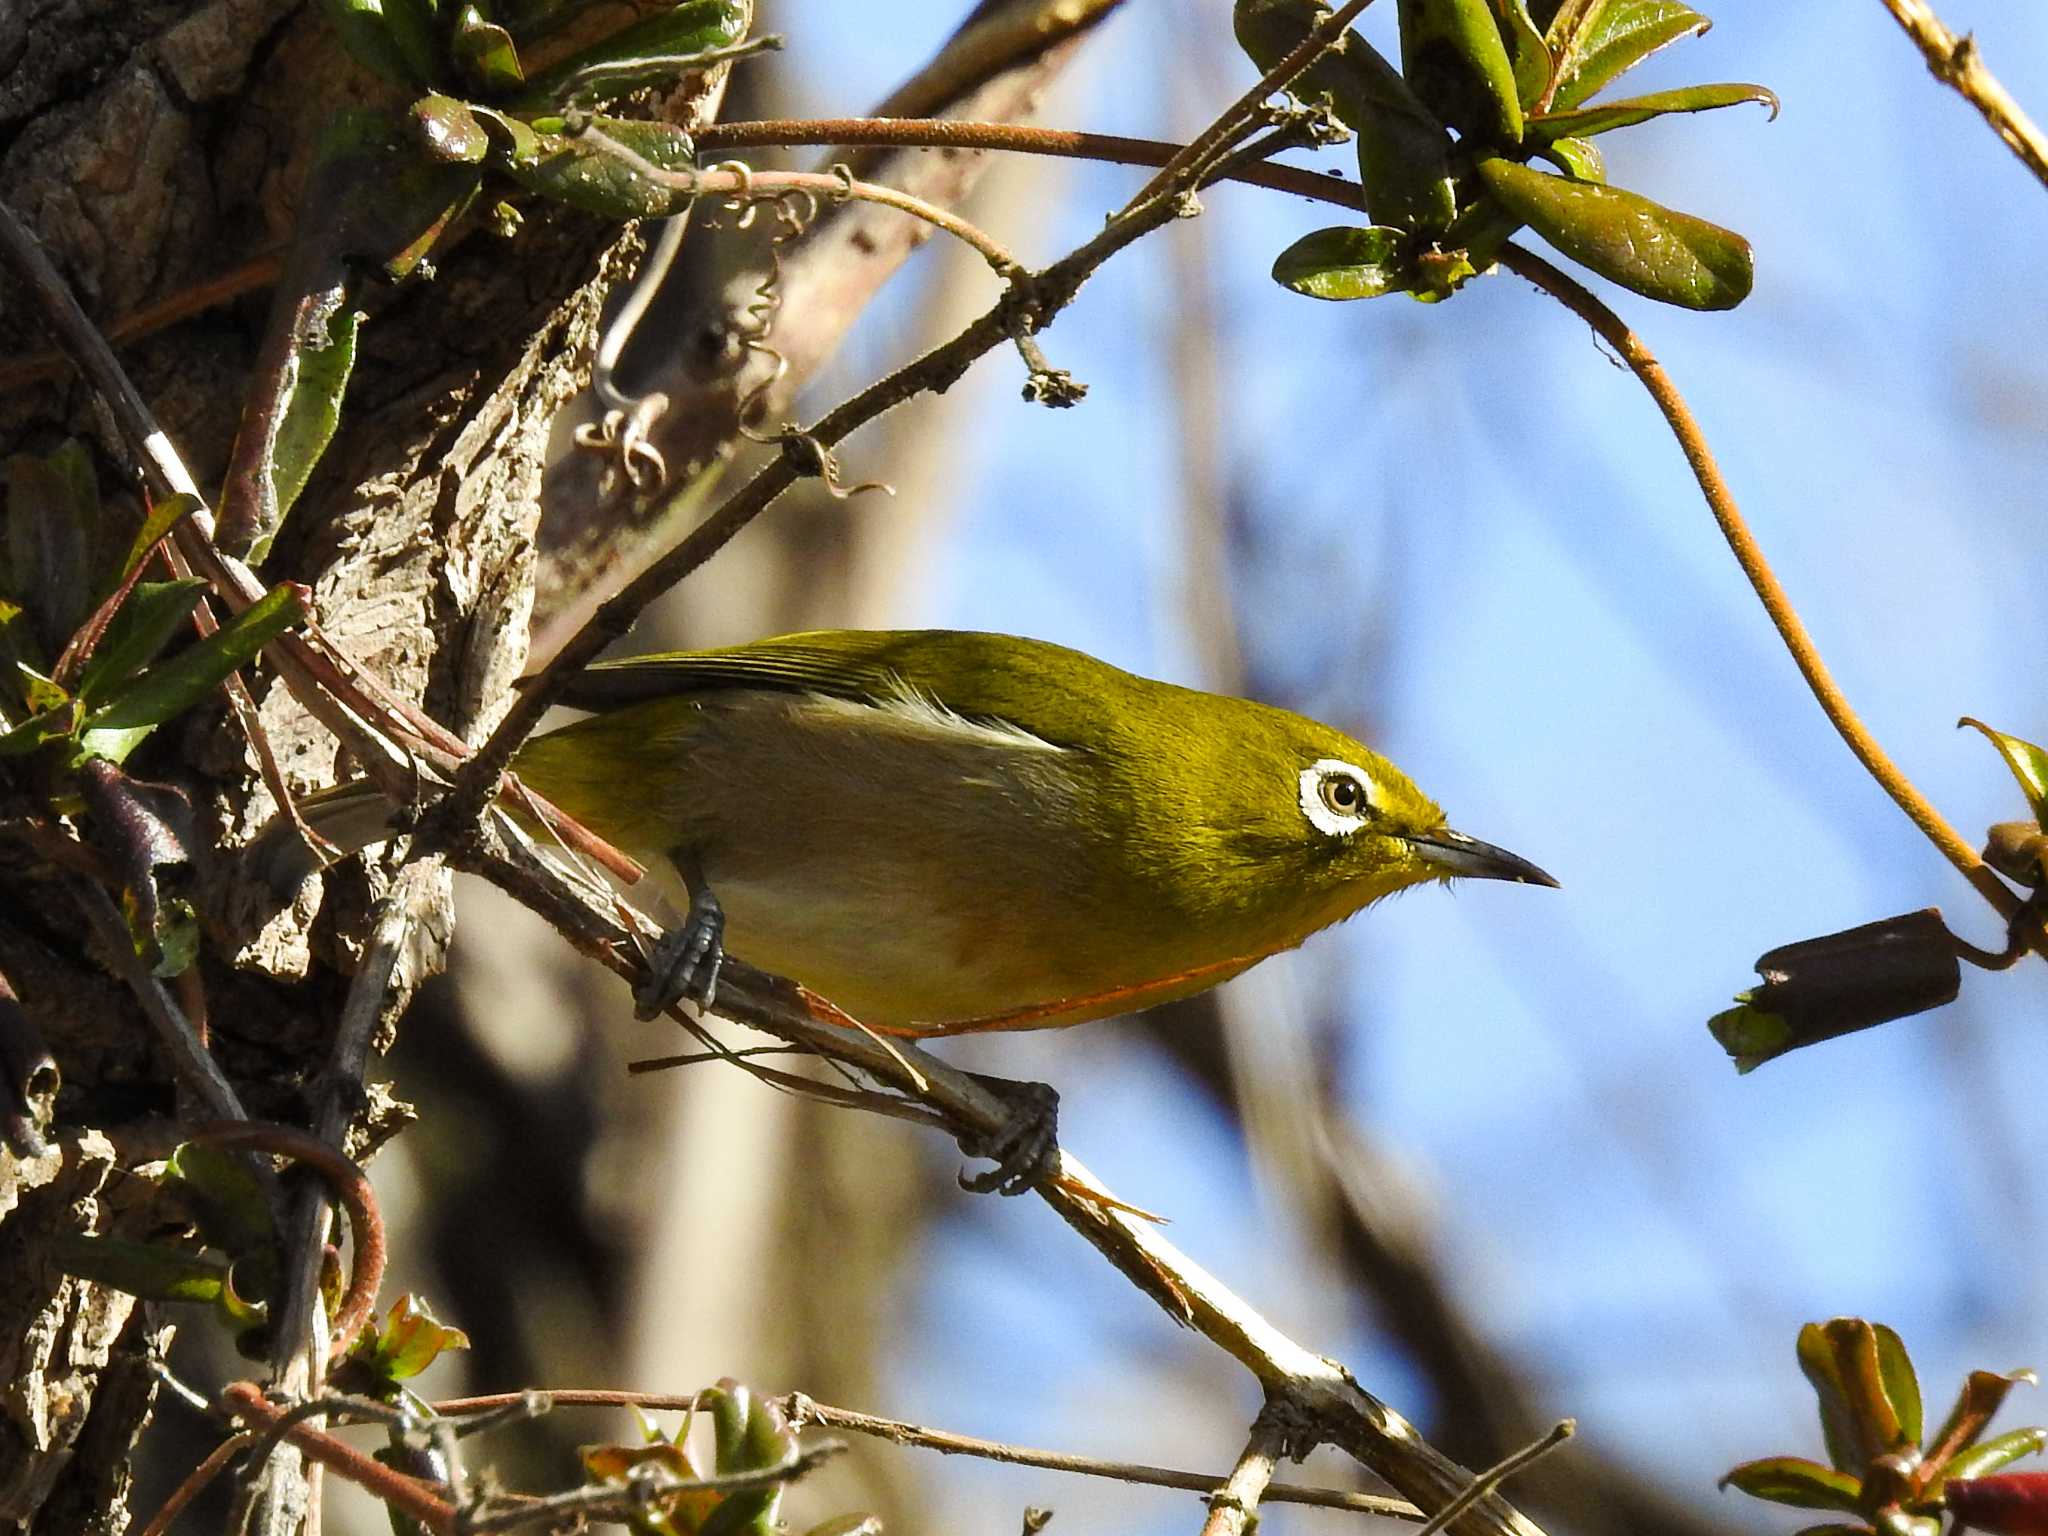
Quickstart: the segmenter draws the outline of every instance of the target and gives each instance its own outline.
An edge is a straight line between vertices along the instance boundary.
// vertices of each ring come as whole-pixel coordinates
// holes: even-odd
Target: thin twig
[[[1293,50],[1163,166],[1126,205],[1124,213],[1130,213],[1153,198],[1177,189],[1183,172],[1220,156],[1255,124],[1264,102],[1282,91],[1345,35],[1346,28],[1373,0],[1351,0],[1316,24]]]
[[[1632,329],[1589,290],[1545,259],[1511,243],[1502,250],[1500,263],[1550,294],[1589,324],[1639,379],[1667,421],[1734,556],[1819,705],[1862,765],[1915,825],[2008,922],[2018,911],[2022,902],[1891,759],[1848,702],[1751,531],[1715,461],[1701,429],[1668,374]],[[2037,926],[2030,941],[2048,956],[2048,939]]]
[[[231,1436],[215,1447],[175,1488],[140,1532],[140,1536],[162,1536],[186,1507],[206,1489],[233,1458],[253,1443],[257,1437],[251,1433],[240,1433]]]
[[[373,1310],[385,1267],[386,1245],[382,1220],[370,1184],[362,1169],[331,1144],[297,1128],[272,1123],[243,1121],[205,1123],[188,1128],[184,1138],[189,1141],[235,1149],[252,1149],[284,1156],[312,1167],[330,1185],[348,1213],[353,1246],[353,1260],[348,1285],[336,1311],[330,1360],[338,1360],[349,1350]]]
[[[136,951],[132,933],[110,897],[98,884],[77,878],[69,883],[75,899],[109,955],[117,972],[129,986],[169,1052],[180,1081],[192,1090],[209,1113],[223,1120],[246,1120],[246,1112],[233,1088],[162,981],[153,974]]]
[[[1214,1492],[1221,1480],[1217,1476],[1034,1448],[970,1436],[820,1403],[799,1391],[775,1400],[793,1429],[809,1423],[870,1436],[895,1444],[1052,1471],[1202,1493]],[[1266,1489],[1266,1501],[1298,1504],[1417,1521],[1422,1513],[1404,1499],[1276,1482]],[[544,1389],[539,1395],[554,1407],[633,1407],[652,1412],[689,1412],[698,1404],[698,1394],[663,1394],[603,1389]],[[483,1395],[435,1402],[434,1412],[452,1417],[499,1412],[520,1406],[535,1394],[528,1392]]]
[[[739,203],[772,202],[793,197],[821,202],[851,199],[896,209],[958,239],[976,251],[999,276],[1009,279],[1022,275],[1024,269],[1006,247],[966,219],[910,193],[854,178],[850,172],[830,173],[714,167],[703,169],[671,170],[659,166],[601,130],[587,127],[582,136],[630,167],[641,178],[691,197],[710,197]]]
[[[1568,1418],[1557,1422],[1550,1431],[1532,1443],[1512,1453],[1474,1479],[1471,1485],[1429,1519],[1414,1536],[1434,1536],[1465,1510],[1494,1491],[1510,1477],[1556,1448],[1576,1433],[1576,1422]]]
[[[2013,96],[1982,62],[1973,36],[1953,33],[1923,0],[1881,0],[1918,47],[1935,77],[1953,88],[1970,103],[2042,184],[2048,188],[2048,140]]]
[[[310,1424],[294,1423],[286,1431],[286,1437],[311,1459],[338,1472],[398,1512],[419,1521],[437,1536],[456,1536],[456,1508],[418,1481],[381,1464],[370,1456]],[[222,1391],[222,1403],[231,1413],[265,1431],[285,1417],[288,1410],[267,1401],[253,1382],[235,1382]]]
[[[557,1528],[591,1520],[623,1521],[687,1494],[712,1492],[727,1494],[785,1485],[797,1480],[846,1449],[842,1442],[826,1441],[803,1449],[783,1462],[770,1467],[721,1473],[698,1479],[679,1478],[656,1464],[644,1463],[627,1474],[626,1482],[586,1486],[527,1500],[509,1509],[467,1515],[462,1522],[464,1533],[496,1532],[542,1523]]]
[[[327,1146],[344,1147],[350,1121],[361,1102],[371,1042],[390,995],[395,975],[410,949],[423,909],[443,877],[439,860],[429,857],[406,864],[376,908],[369,938],[336,1025],[335,1036],[320,1083],[312,1133]],[[272,1343],[273,1378],[282,1387],[298,1361],[304,1379],[290,1384],[294,1393],[318,1395],[326,1353],[310,1335],[325,1243],[328,1204],[319,1184],[298,1191],[287,1214],[284,1244],[285,1288]]]

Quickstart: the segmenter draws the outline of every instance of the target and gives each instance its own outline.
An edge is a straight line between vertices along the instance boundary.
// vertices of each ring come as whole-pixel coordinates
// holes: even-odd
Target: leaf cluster
[[[1859,1517],[1858,1523],[1833,1522],[1807,1527],[1798,1536],[1937,1536],[1952,1488],[1986,1478],[2020,1458],[2048,1447],[2048,1427],[2025,1427],[1986,1440],[1982,1436],[2015,1383],[2034,1383],[2033,1372],[1972,1371],[1945,1420],[1924,1439],[1922,1398],[1915,1368],[1895,1331],[1859,1318],[1842,1317],[1802,1327],[1796,1346],[1800,1365],[1815,1393],[1828,1462],[1795,1456],[1770,1457],[1737,1465],[1722,1481],[1755,1497],[1798,1508],[1826,1510]]]
[[[1598,137],[1657,118],[1755,102],[1777,109],[1776,96],[1758,84],[1709,84],[1589,105],[1590,98],[1658,49],[1709,27],[1708,18],[1677,0],[1400,0],[1401,69],[1397,70],[1355,29],[1304,74],[1292,90],[1301,101],[1328,112],[1353,132],[1370,227],[1330,227],[1305,236],[1278,256],[1272,274],[1284,286],[1316,298],[1353,300],[1400,292],[1425,301],[1441,300],[1492,263],[1506,241],[1525,226],[1589,269],[1651,299],[1699,310],[1729,309],[1749,294],[1754,277],[1749,245],[1736,233],[1608,183]],[[1319,0],[1238,0],[1233,15],[1238,41],[1261,68],[1269,68],[1302,40],[1329,8]]]

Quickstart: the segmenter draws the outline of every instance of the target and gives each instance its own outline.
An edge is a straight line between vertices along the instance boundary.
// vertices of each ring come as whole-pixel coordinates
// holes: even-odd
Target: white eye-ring
[[[1303,813],[1318,830],[1332,836],[1348,836],[1363,827],[1374,809],[1371,780],[1361,768],[1340,760],[1322,759],[1302,771],[1299,780],[1299,802]]]

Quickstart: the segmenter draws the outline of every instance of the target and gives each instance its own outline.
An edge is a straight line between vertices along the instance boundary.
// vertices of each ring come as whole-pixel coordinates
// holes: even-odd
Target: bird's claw
[[[958,1182],[967,1191],[1015,1196],[1036,1187],[1041,1181],[1057,1176],[1059,1161],[1057,1134],[1058,1093],[1048,1084],[973,1074],[975,1081],[1009,1103],[1010,1113],[1002,1126],[991,1133],[959,1137],[959,1145],[968,1156],[995,1160],[997,1167],[980,1174],[959,1173]]]
[[[721,905],[707,890],[692,895],[689,911],[682,924],[663,933],[650,955],[648,974],[634,989],[636,1019],[649,1021],[686,997],[702,1011],[710,1010],[716,999],[718,981],[724,958],[723,937],[725,919]]]

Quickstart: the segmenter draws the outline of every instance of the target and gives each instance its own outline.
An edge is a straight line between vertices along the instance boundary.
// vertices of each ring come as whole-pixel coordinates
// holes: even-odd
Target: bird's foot
[[[689,910],[682,924],[663,933],[649,957],[649,974],[634,987],[635,1015],[641,1021],[651,1020],[685,997],[707,1012],[714,1004],[724,955],[723,938],[725,919],[721,905],[709,891],[700,888],[692,894]]]
[[[1042,1181],[1057,1177],[1059,1164],[1057,1136],[1058,1093],[1047,1084],[970,1074],[976,1082],[1007,1102],[1011,1110],[1004,1124],[993,1132],[959,1137],[959,1146],[970,1157],[993,1159],[998,1166],[982,1174],[959,1174],[959,1186],[971,1192],[1014,1196],[1032,1189]]]

